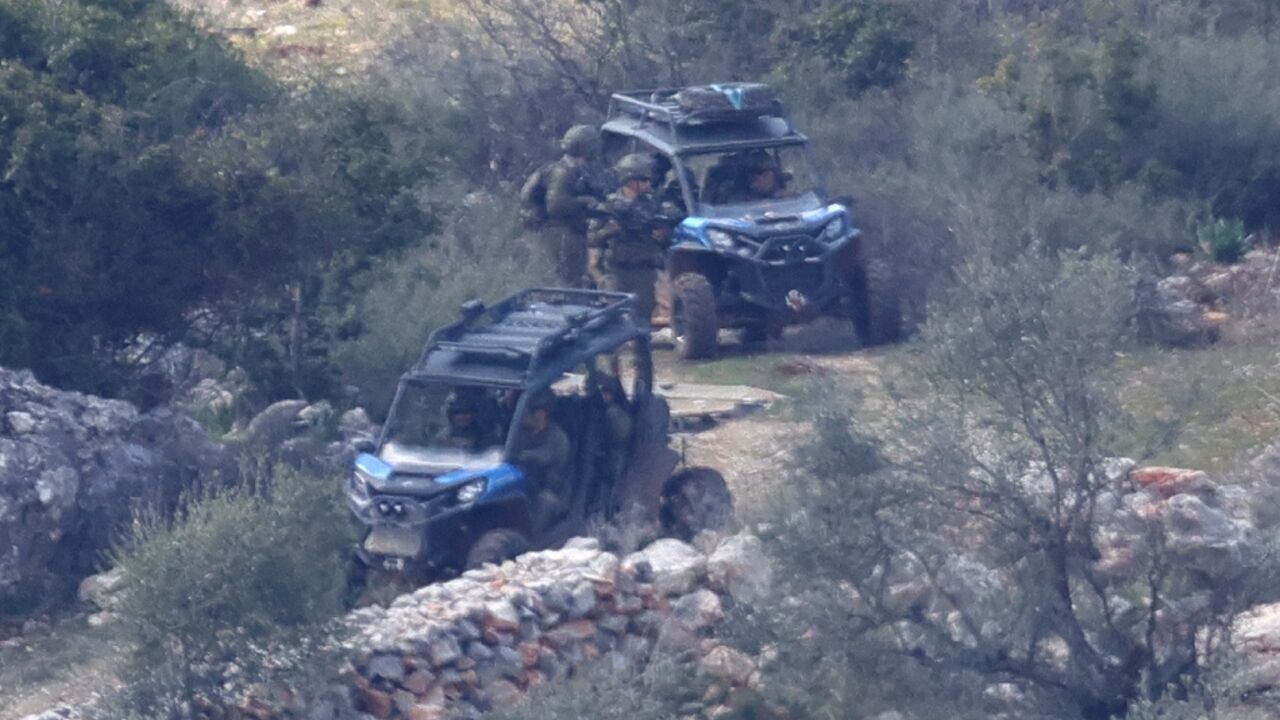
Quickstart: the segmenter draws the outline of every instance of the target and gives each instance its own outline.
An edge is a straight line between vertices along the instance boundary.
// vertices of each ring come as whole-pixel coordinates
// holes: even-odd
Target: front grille
[[[779,303],[791,290],[797,290],[806,295],[810,295],[822,288],[824,276],[822,266],[814,264],[803,264],[784,268],[767,269],[763,274],[768,294],[772,298]]]
[[[802,262],[808,259],[821,257],[827,249],[820,241],[813,237],[804,235],[790,235],[767,239],[764,243],[759,258],[764,262],[785,264]]]

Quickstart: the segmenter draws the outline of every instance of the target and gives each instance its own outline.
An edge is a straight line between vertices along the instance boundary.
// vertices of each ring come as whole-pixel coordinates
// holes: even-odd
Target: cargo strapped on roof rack
[[[734,152],[752,149],[805,144],[808,139],[792,127],[782,104],[767,86],[755,84],[731,84],[629,91],[612,94],[607,117],[602,132],[637,138],[667,154],[695,154],[707,152]]]
[[[679,88],[667,88],[614,93],[611,98],[610,117],[619,112],[674,125],[682,125],[752,120],[764,116],[786,117],[784,108],[769,86],[757,83],[733,83]]]

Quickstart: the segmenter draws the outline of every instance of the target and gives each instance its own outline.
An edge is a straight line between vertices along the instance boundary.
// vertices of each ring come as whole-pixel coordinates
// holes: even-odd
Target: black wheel
[[[346,572],[344,596],[344,605],[349,609],[358,606],[364,598],[368,587],[371,573],[370,568],[360,559],[353,554],[348,560]]]
[[[898,294],[893,273],[888,264],[881,260],[871,260],[863,267],[855,271],[850,282],[850,310],[856,334],[864,347],[872,347],[892,342],[900,338],[902,330],[902,320]]]
[[[664,487],[661,508],[661,517],[663,528],[667,533],[688,541],[704,530],[723,531],[731,529],[734,521],[734,512],[732,496],[722,475],[717,471],[707,468],[689,468],[678,473],[670,478]]]
[[[673,279],[671,288],[672,298],[671,321],[677,355],[685,359],[695,359],[709,357],[716,350],[719,321],[713,290],[706,277],[697,273],[684,273]]]
[[[468,552],[465,564],[465,569],[469,570],[478,568],[486,564],[500,564],[525,552],[529,549],[528,541],[522,534],[514,530],[502,529],[497,529],[486,532],[476,541]]]

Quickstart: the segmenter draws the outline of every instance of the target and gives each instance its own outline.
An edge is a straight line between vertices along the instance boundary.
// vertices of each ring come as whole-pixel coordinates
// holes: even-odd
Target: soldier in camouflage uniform
[[[661,215],[661,208],[652,193],[654,170],[651,158],[643,154],[630,154],[621,159],[615,167],[619,188],[605,203],[605,215],[592,220],[588,236],[588,270],[598,286],[603,289],[635,294],[638,317],[648,324],[655,307],[655,284],[659,269],[663,267],[666,248],[670,237],[670,227],[645,220]]]
[[[587,233],[590,213],[598,208],[601,199],[599,191],[592,187],[590,165],[600,154],[601,140],[598,131],[591,126],[579,125],[568,130],[561,141],[564,156],[548,170],[546,181],[546,221],[540,232],[543,245],[555,264],[559,280],[564,287],[584,287],[588,282],[586,267]]]

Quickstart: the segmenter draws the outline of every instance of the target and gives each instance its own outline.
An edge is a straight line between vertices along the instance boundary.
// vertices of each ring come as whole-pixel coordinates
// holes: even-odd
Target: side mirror
[[[463,320],[467,322],[472,321],[484,313],[486,308],[483,302],[477,299],[472,299],[462,304],[460,308],[460,315]]]
[[[351,449],[357,454],[371,454],[375,452],[377,448],[376,443],[372,438],[365,437],[361,437],[353,440],[350,445]]]

